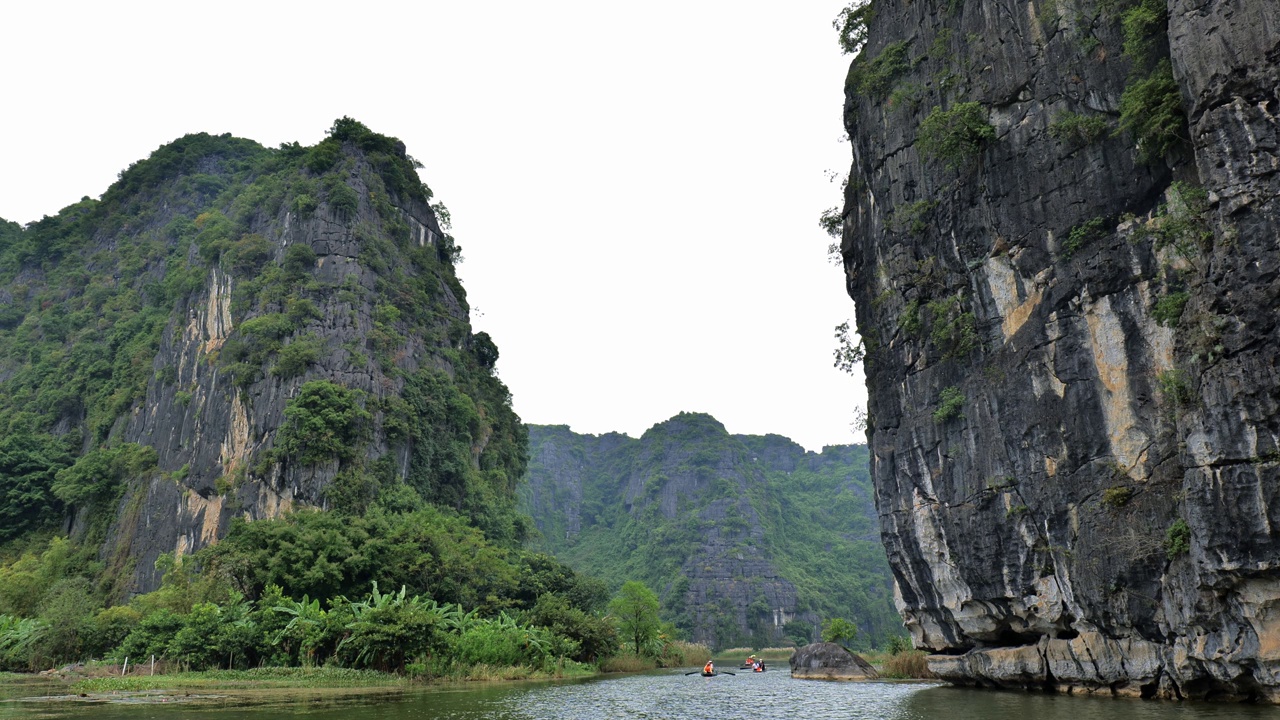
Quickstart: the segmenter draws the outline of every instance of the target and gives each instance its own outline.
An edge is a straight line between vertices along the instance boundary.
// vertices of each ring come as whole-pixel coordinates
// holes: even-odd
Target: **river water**
[[[231,720],[280,720],[305,716],[307,720],[528,720],[572,719],[591,720],[774,720],[785,717],[812,720],[1131,720],[1201,718],[1280,720],[1280,707],[1181,703],[975,690],[916,683],[843,683],[792,679],[786,670],[708,678],[666,672],[555,683],[477,684],[454,688],[347,692],[277,691],[260,694],[247,706],[244,695],[193,700],[187,697],[130,696],[125,703],[30,699],[39,686],[9,687],[0,696],[0,719],[79,718],[98,720]]]

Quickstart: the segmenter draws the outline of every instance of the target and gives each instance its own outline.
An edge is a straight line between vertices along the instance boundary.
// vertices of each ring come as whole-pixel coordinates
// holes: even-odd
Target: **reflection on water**
[[[354,693],[264,693],[258,700],[270,699],[270,704],[245,707],[243,698],[197,704],[112,705],[60,702],[0,701],[0,718],[82,718],[96,720],[176,720],[180,718],[268,720],[305,716],[310,720],[545,720],[557,719],[612,720],[791,718],[822,720],[1109,720],[1118,717],[1135,720],[1213,718],[1280,720],[1280,708],[1231,705],[1181,704],[1123,699],[1075,697],[959,689],[926,684],[846,683],[793,680],[786,671],[705,678],[670,672],[562,683],[471,685],[457,688],[402,691],[392,689]]]

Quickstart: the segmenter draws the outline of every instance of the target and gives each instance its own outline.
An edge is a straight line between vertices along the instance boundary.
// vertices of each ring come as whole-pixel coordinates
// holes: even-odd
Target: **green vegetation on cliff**
[[[488,334],[471,332],[465,294],[453,268],[460,252],[402,144],[343,117],[314,148],[288,144],[270,150],[248,140],[203,134],[184,136],[127,169],[98,202],[87,198],[25,228],[0,221],[0,668],[35,669],[82,659],[150,656],[192,668],[330,664],[432,675],[465,675],[475,665],[522,665],[543,670],[569,659],[592,661],[617,650],[612,624],[604,618],[605,586],[521,546],[530,522],[516,510],[515,486],[526,470],[527,435],[494,368],[499,352]]]
[[[749,645],[757,647],[815,637],[821,619],[838,615],[853,618],[862,629],[860,643],[881,643],[902,632],[891,602],[891,587],[873,509],[865,446],[834,447],[816,455],[779,436],[732,436],[710,415],[683,413],[650,429],[639,440],[616,434],[599,436],[579,435],[562,426],[531,426],[530,482],[519,492],[542,534],[541,546],[574,568],[601,577],[615,587],[628,580],[640,580],[659,593],[663,615],[696,640],[717,647]]]

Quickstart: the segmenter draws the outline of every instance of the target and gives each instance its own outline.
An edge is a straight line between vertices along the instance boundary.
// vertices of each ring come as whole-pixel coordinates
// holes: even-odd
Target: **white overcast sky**
[[[187,132],[231,133],[273,146],[285,141],[318,142],[334,118],[349,114],[378,132],[399,137],[425,166],[420,175],[452,212],[475,328],[489,331],[501,350],[499,369],[525,422],[569,425],[578,432],[640,432],[680,411],[711,412],[733,433],[784,434],[810,449],[862,440],[850,427],[855,408],[866,405],[862,383],[832,368],[833,328],[854,314],[839,270],[826,262],[827,237],[817,226],[818,215],[840,198],[824,171],[847,172],[850,156],[839,119],[848,58],[840,54],[831,22],[848,0],[603,2],[589,1],[260,2],[12,2],[0,9],[0,217],[25,224],[88,195],[98,198],[124,167]]]

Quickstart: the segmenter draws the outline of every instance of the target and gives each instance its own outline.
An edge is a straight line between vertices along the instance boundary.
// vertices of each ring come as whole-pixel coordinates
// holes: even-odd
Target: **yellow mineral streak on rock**
[[[223,467],[223,474],[227,477],[233,477],[238,469],[245,466],[251,446],[248,417],[239,393],[235,393],[231,405],[227,434],[220,448],[220,456]]]
[[[184,492],[178,516],[192,522],[182,522],[183,526],[192,527],[198,523],[198,537],[180,535],[174,549],[175,560],[187,554],[217,541],[217,533],[225,498],[219,494],[207,499],[195,492]]]
[[[1051,478],[1056,476],[1057,462],[1056,458],[1049,456],[1044,456],[1044,465],[1046,474]]]
[[[1132,404],[1129,382],[1130,370],[1127,363],[1127,350],[1125,334],[1118,318],[1111,308],[1109,297],[1104,297],[1086,307],[1085,318],[1089,328],[1092,354],[1100,383],[1099,399],[1112,454],[1118,464],[1127,469],[1139,465],[1150,439],[1138,427]]]
[[[1043,292],[1037,289],[1024,299],[1020,293],[1015,269],[1007,257],[1000,256],[989,258],[986,262],[986,274],[988,286],[992,297],[1003,320],[1001,326],[1002,333],[1007,343],[1022,327],[1043,298]]]
[[[205,341],[202,348],[205,354],[219,349],[233,328],[229,306],[232,293],[232,283],[230,275],[225,275],[216,268],[212,271],[209,297],[204,314],[204,325]]]
[[[258,499],[257,510],[261,519],[276,519],[291,511],[294,506],[291,490],[287,489],[280,493],[274,491],[266,487]],[[246,512],[244,517],[247,521],[255,519]]]

